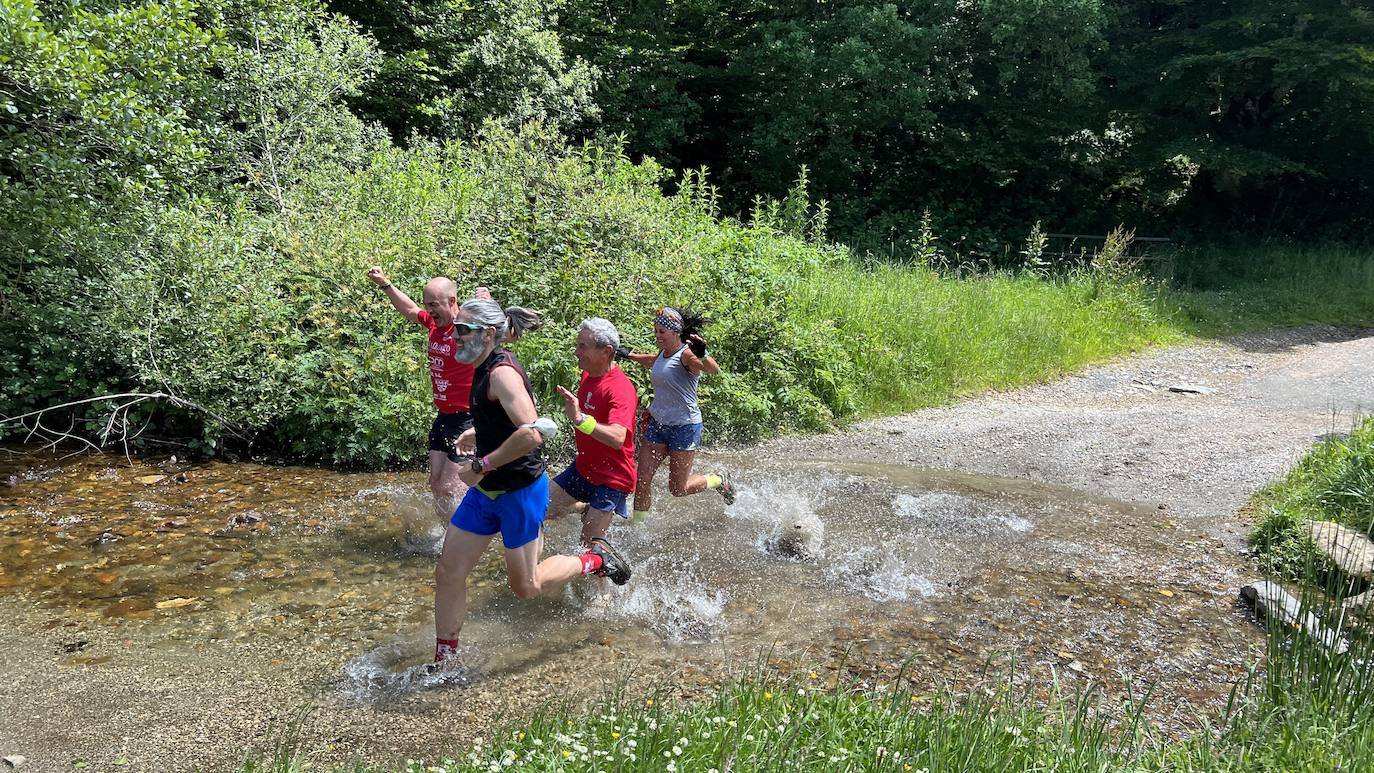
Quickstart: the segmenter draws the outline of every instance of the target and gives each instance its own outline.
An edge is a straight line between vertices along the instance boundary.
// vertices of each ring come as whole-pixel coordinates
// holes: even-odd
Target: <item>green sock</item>
[[[640,523],[647,519],[649,512],[646,510],[636,510],[632,512],[631,523]]]
[[[721,476],[717,475],[706,475],[707,488],[713,490],[717,489],[721,486],[722,480]]]

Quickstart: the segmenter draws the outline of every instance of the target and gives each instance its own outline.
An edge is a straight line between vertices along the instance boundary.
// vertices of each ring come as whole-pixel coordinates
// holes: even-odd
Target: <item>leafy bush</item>
[[[374,46],[348,23],[310,0],[223,0],[122,3],[36,3],[31,0],[0,0],[0,157],[0,366],[0,414],[10,415],[101,392],[132,380],[118,359],[106,356],[111,347],[127,347],[125,337],[146,330],[145,321],[112,330],[107,314],[112,281],[148,266],[146,256],[125,268],[127,253],[149,253],[182,236],[183,222],[164,235],[163,205],[191,208],[213,219],[220,216],[204,201],[234,202],[243,197],[272,210],[304,171],[360,162],[384,135],[363,125],[342,106],[342,98],[356,90],[375,64]],[[136,306],[151,301],[146,293],[123,300]]]
[[[324,168],[288,192],[280,215],[241,208],[218,218],[190,209],[168,211],[153,237],[127,255],[112,283],[107,310],[112,352],[146,384],[162,386],[213,411],[205,439],[213,444],[229,426],[248,429],[262,449],[345,464],[385,465],[418,456],[429,413],[422,330],[400,319],[362,273],[377,263],[416,298],[429,275],[452,274],[464,292],[479,284],[489,286],[501,302],[539,308],[550,323],[518,346],[546,412],[557,406],[553,386],[576,382],[572,343],[576,326],[586,316],[604,316],[619,324],[626,340],[644,351],[652,345],[652,315],[662,304],[691,305],[713,320],[706,333],[729,374],[707,380],[702,394],[715,438],[746,439],[782,429],[819,429],[852,412],[852,361],[829,321],[799,317],[788,308],[783,278],[790,272],[844,261],[844,252],[777,233],[761,223],[750,226],[716,220],[692,185],[673,198],[658,192],[664,170],[650,163],[635,165],[613,150],[568,147],[534,130],[518,134],[495,131],[481,143],[385,150],[356,174]],[[630,367],[631,377],[646,385],[648,373]]]

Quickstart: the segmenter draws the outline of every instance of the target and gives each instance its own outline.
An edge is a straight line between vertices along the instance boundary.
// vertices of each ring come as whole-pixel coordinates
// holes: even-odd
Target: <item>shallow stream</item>
[[[495,549],[475,574],[463,640],[476,680],[469,686],[435,688],[409,671],[432,651],[432,558],[405,549],[404,524],[432,518],[423,475],[340,472],[249,464],[198,464],[24,451],[0,454],[0,594],[16,627],[52,641],[58,668],[80,668],[92,681],[132,679],[120,666],[183,662],[204,651],[244,653],[235,666],[263,683],[287,683],[300,702],[312,701],[364,728],[380,714],[410,716],[422,731],[455,704],[471,701],[495,721],[591,677],[633,678],[690,695],[765,658],[783,669],[818,669],[878,684],[904,670],[918,681],[967,687],[990,661],[1014,660],[1023,675],[1054,670],[1063,680],[1120,689],[1126,681],[1157,684],[1159,721],[1183,724],[1211,709],[1255,658],[1261,640],[1232,602],[1246,567],[1243,559],[1154,506],[1128,504],[1045,485],[884,465],[710,455],[698,467],[730,471],[740,487],[739,502],[727,509],[714,493],[674,500],[660,489],[654,513],[644,524],[616,524],[610,538],[633,563],[635,576],[625,588],[584,581],[553,597],[522,603],[510,593]],[[338,755],[438,754],[462,733],[423,733],[380,747],[336,722]],[[549,549],[568,549],[576,539],[576,519],[566,517],[547,527]],[[250,726],[244,734],[260,739],[270,730]],[[231,688],[211,684],[206,696]]]

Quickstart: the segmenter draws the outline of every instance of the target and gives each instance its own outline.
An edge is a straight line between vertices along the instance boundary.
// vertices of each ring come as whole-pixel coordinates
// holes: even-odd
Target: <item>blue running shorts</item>
[[[650,415],[646,423],[643,438],[643,442],[666,445],[670,451],[694,451],[700,448],[703,431],[703,424],[699,422],[694,424],[668,425],[661,424]]]
[[[628,494],[606,485],[596,485],[587,480],[572,464],[555,478],[554,482],[577,501],[587,503],[590,508],[605,512],[611,512],[623,518],[628,518],[630,514],[627,500]]]
[[[549,479],[545,473],[523,488],[497,494],[495,498],[475,486],[470,488],[453,514],[451,522],[454,527],[482,536],[493,535],[500,531],[505,549],[512,550],[522,547],[538,537],[545,518],[549,500]]]

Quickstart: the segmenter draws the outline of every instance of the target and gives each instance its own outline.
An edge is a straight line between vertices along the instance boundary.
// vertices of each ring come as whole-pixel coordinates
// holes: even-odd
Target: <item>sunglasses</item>
[[[453,337],[462,338],[473,332],[484,330],[486,326],[463,322],[454,322],[454,326]]]

